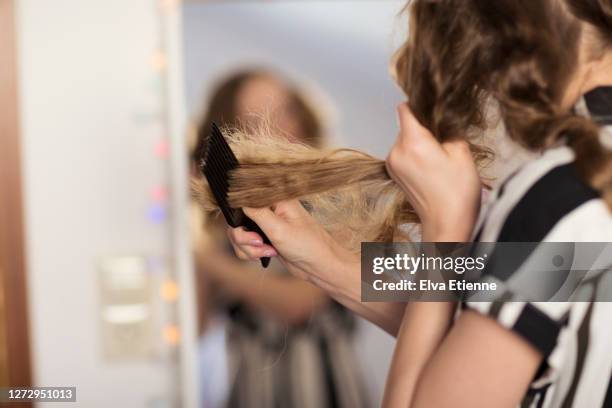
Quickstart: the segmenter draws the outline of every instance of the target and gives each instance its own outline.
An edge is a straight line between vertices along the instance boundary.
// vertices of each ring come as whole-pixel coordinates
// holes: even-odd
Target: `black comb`
[[[220,129],[213,122],[209,137],[204,147],[205,151],[201,171],[207,180],[214,197],[227,222],[231,227],[236,228],[241,226],[250,231],[258,233],[263,239],[265,243],[271,245],[271,242],[261,229],[255,222],[245,215],[242,209],[231,207],[228,202],[229,182],[229,173],[240,165],[235,155],[228,144]],[[265,268],[270,264],[270,258],[265,257],[261,259],[261,265]]]

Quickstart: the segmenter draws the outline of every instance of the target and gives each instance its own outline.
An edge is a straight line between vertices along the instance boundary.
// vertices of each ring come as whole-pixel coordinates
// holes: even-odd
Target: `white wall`
[[[154,154],[159,139],[165,137],[163,83],[152,59],[161,42],[158,2],[151,0],[108,0],[104,1],[58,0],[51,1],[19,0],[18,7],[19,66],[29,286],[34,379],[37,386],[77,386],[77,407],[162,407],[178,395],[178,367],[175,348],[164,344],[161,334],[161,325],[175,318],[172,306],[161,306],[153,318],[152,342],[156,351],[149,356],[113,361],[104,358],[101,333],[99,275],[96,263],[100,257],[128,254],[167,258],[170,266],[157,271],[152,283],[174,274],[170,219],[154,224],[147,217],[153,187],[170,183],[168,162]],[[158,293],[158,287],[153,286],[152,298]]]

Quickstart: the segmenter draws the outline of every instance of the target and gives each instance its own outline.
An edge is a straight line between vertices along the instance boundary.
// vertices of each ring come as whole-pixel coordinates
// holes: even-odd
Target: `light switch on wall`
[[[139,256],[115,256],[102,258],[99,262],[98,268],[100,277],[100,317],[102,329],[102,341],[104,358],[108,360],[118,360],[149,357],[153,354],[155,340],[154,331],[155,323],[153,301],[154,291],[152,279],[147,267],[146,258]]]

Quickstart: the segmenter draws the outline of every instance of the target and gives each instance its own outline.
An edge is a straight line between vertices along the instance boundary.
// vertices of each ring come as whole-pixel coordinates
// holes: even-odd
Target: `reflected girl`
[[[206,219],[206,233],[200,233],[194,245],[200,288],[208,288],[207,293],[200,293],[200,301],[222,292],[206,309],[225,309],[228,317],[227,328],[231,383],[227,407],[264,407],[291,406],[314,407],[361,407],[367,405],[356,359],[351,348],[355,323],[351,314],[327,297],[321,289],[289,275],[277,261],[267,270],[241,262],[230,252],[225,235],[225,224],[222,218]],[[213,122],[228,127],[257,128],[265,118],[278,137],[319,148],[323,143],[323,131],[320,122],[301,94],[277,75],[263,70],[249,70],[234,75],[221,83],[215,90],[198,130],[198,141],[203,141]],[[192,159],[194,177],[199,177],[200,146],[196,146]],[[211,326],[209,312],[208,322],[203,321],[202,330],[206,334],[206,325]],[[199,230],[203,221],[194,220]]]

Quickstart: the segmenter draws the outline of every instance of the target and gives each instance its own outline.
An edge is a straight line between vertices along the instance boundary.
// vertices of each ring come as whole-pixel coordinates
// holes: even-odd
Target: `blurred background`
[[[247,1],[111,0],[103,1],[53,0],[0,0],[0,261],[0,386],[76,386],[77,402],[69,406],[87,407],[378,406],[393,345],[391,337],[346,312],[313,288],[290,279],[278,264],[266,272],[235,261],[217,234],[219,223],[204,218],[190,202],[189,183],[194,173],[196,135],[212,118],[225,123],[251,122],[267,114],[290,140],[328,146],[354,147],[384,157],[396,134],[394,106],[403,99],[388,74],[389,58],[406,33],[405,18],[399,15],[403,0]],[[304,301],[289,309],[283,293]]]

